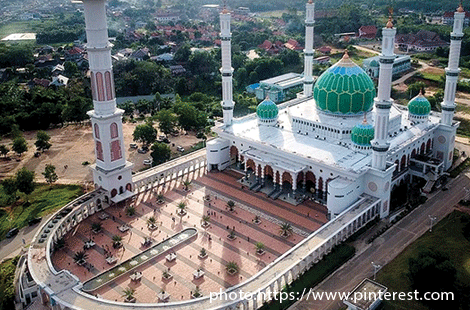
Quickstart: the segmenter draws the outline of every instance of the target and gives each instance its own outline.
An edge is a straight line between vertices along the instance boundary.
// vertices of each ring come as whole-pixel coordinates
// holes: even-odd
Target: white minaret
[[[116,108],[115,91],[113,78],[111,54],[111,46],[108,41],[108,34],[106,16],[105,0],[83,0],[87,39],[87,50],[90,69],[92,94],[93,98],[94,110],[87,112],[91,119],[95,144],[96,164],[92,165],[93,175],[95,186],[103,188],[109,192],[111,201],[118,202],[124,199],[132,193],[133,187],[131,170],[132,164],[125,159],[123,132],[121,119],[124,111]]]
[[[221,33],[220,31],[221,44],[222,66],[220,70],[222,77],[222,102],[221,102],[223,110],[223,121],[225,126],[230,126],[232,123],[234,102],[233,99],[233,90],[232,79],[233,69],[231,65],[231,35],[230,24],[231,16],[227,9],[224,7],[223,11],[220,14],[220,25]]]
[[[461,4],[454,14],[453,32],[451,34],[451,39],[449,55],[448,66],[446,69],[446,82],[443,102],[441,106],[442,110],[442,114],[441,123],[445,125],[451,125],[455,109],[455,99],[459,73],[460,71],[459,66],[459,62],[463,32],[463,27],[465,15],[465,12]]]
[[[306,18],[305,22],[306,30],[305,38],[304,61],[304,96],[308,97],[312,96],[313,81],[312,72],[312,65],[314,53],[313,47],[314,35],[314,22],[315,24],[314,15],[314,9],[315,5],[312,0],[309,0],[306,6]]]
[[[373,151],[372,164],[373,169],[385,170],[387,153],[389,146],[388,138],[390,109],[393,101],[391,98],[392,75],[393,63],[395,58],[394,49],[396,30],[393,26],[391,14],[389,20],[386,26],[382,31],[382,52],[380,55],[380,68],[377,97],[374,99],[376,116],[374,125],[375,129],[375,135],[371,143]]]

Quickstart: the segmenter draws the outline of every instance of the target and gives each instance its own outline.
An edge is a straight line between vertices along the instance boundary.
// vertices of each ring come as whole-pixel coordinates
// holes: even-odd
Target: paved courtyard
[[[137,214],[129,218],[125,213],[125,206],[112,206],[103,211],[110,217],[104,220],[98,219],[102,212],[89,217],[65,237],[66,247],[53,253],[53,264],[57,270],[68,269],[84,282],[143,251],[148,248],[141,245],[145,238],[150,238],[155,244],[188,227],[196,227],[199,231],[197,236],[171,250],[177,254],[176,260],[169,262],[165,257],[168,253],[156,257],[132,271],[121,276],[97,289],[92,293],[107,299],[123,301],[122,292],[128,287],[135,289],[136,302],[158,302],[157,295],[163,291],[170,296],[169,301],[179,301],[191,298],[197,287],[203,295],[238,284],[249,278],[321,226],[326,222],[326,207],[310,202],[305,202],[295,207],[285,202],[268,198],[262,193],[256,193],[242,188],[237,181],[242,175],[234,171],[209,173],[202,176],[190,174],[192,181],[187,192],[178,181],[138,195],[132,204],[136,207]],[[72,260],[75,253],[83,249],[84,243],[91,238],[97,244],[86,251],[88,257],[86,266],[79,266]],[[279,232],[280,224],[286,222],[292,225],[292,234],[287,238],[281,237]],[[226,264],[233,261],[239,265],[239,272],[230,276],[225,269]],[[187,204],[187,214],[183,216],[176,215],[177,205],[182,201]],[[123,247],[119,249],[113,249],[112,239],[116,234],[122,237]],[[152,231],[148,228],[147,219],[153,215],[156,219],[158,228]],[[91,231],[91,223],[101,222],[103,226],[102,232],[96,234]],[[201,227],[202,215],[210,215],[210,226],[206,228]],[[130,276],[135,270],[143,273],[140,281],[131,281]],[[261,255],[256,254],[256,242],[263,242],[265,254]],[[116,264],[110,265],[105,260],[108,255],[118,258]],[[233,212],[227,211],[227,203],[230,199],[236,203]],[[164,193],[164,204],[158,204],[156,200],[157,193]],[[193,273],[200,268],[204,271],[204,275],[196,280]],[[123,233],[117,228],[124,224],[130,225],[131,229]],[[202,259],[198,257],[203,247],[209,255]],[[166,280],[162,277],[164,271],[169,272],[173,278]],[[257,225],[252,222],[256,215],[262,222]],[[236,237],[233,241],[227,237],[232,230]],[[204,200],[207,194],[211,200]]]

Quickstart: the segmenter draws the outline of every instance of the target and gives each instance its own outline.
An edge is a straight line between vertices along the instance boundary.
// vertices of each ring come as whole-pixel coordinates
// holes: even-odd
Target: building
[[[155,20],[160,23],[177,22],[181,20],[181,17],[179,13],[175,12],[171,12],[167,11],[168,12],[160,12],[155,15]]]
[[[358,298],[348,298],[342,301],[349,308],[346,310],[373,310],[377,308],[380,304],[382,299],[381,297],[389,290],[384,286],[372,280],[366,278],[357,286],[350,292],[350,297],[354,296]],[[361,298],[358,297],[361,296]]]
[[[264,80],[260,81],[258,88],[255,89],[255,92],[257,99],[262,100],[269,96],[270,99],[276,103],[284,101],[289,97],[289,92],[296,92],[300,91],[303,84],[303,78],[301,74],[293,73],[288,73],[279,76]]]
[[[330,56],[322,56],[318,57],[314,59],[313,60],[313,64],[328,64],[330,61]]]
[[[443,24],[448,25],[453,25],[454,21],[454,12],[445,12],[442,17],[441,20]],[[466,11],[465,12],[464,27],[466,27],[469,25],[470,21],[470,12]]]
[[[396,55],[393,64],[393,71],[392,73],[394,79],[400,76],[411,69],[411,57],[408,55]],[[363,60],[363,64],[362,67],[364,70],[370,77],[375,79],[379,77],[380,56],[375,56]]]
[[[265,50],[267,53],[272,54],[278,54],[281,48],[283,48],[282,42],[280,45],[275,43],[274,44],[270,41],[269,40],[265,40],[262,44],[258,45],[258,48]]]
[[[329,55],[331,52],[332,48],[329,46],[323,46],[319,48],[318,47],[317,51],[326,55]]]
[[[297,41],[293,39],[289,39],[284,45],[285,47],[291,50],[302,50],[303,48]]]
[[[438,34],[431,31],[421,30],[415,34],[405,34],[397,35],[395,43],[396,47],[404,51],[413,51],[420,52],[433,51],[440,47],[445,47],[449,45],[449,44],[441,39]]]
[[[369,25],[367,26],[361,26],[358,30],[358,38],[371,39],[375,39],[377,32],[377,28],[373,25]]]

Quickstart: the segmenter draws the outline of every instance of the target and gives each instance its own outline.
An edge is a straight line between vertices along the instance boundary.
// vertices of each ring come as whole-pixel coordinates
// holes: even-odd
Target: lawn
[[[54,185],[51,187],[46,184],[36,184],[36,188],[28,197],[30,205],[26,207],[24,203],[26,200],[26,195],[19,193],[19,199],[14,203],[8,205],[6,196],[3,192],[3,188],[0,186],[0,240],[4,238],[6,232],[13,227],[17,227],[20,228],[28,225],[28,221],[33,218],[46,215],[55,211],[62,207],[72,200],[83,194],[83,189],[77,185]]]
[[[5,24],[1,24],[0,27],[0,39],[6,37],[6,36],[11,34],[16,33],[35,32],[38,27],[41,23],[40,21],[12,21],[14,22],[9,22]]]
[[[465,224],[465,213],[458,211],[454,211],[442,220],[434,227],[432,232],[427,232],[419,238],[388,264],[377,274],[377,281],[382,284],[388,287],[389,291],[402,292],[412,291],[411,287],[411,283],[408,277],[408,260],[412,257],[417,257],[419,252],[427,248],[445,253],[448,255],[457,272],[457,281],[467,288],[467,293],[470,286],[470,242],[462,235],[462,229]],[[428,308],[419,302],[415,301],[386,301],[384,305],[384,310],[404,309],[423,310]]]

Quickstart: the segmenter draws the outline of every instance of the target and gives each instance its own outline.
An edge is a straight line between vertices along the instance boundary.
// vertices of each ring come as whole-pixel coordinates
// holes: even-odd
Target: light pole
[[[371,263],[374,268],[374,280],[376,280],[376,274],[380,269],[382,266],[378,264],[374,264],[374,262],[371,262]]]
[[[428,215],[429,218],[431,223],[430,226],[430,227],[429,231],[432,232],[432,229],[434,221],[436,221],[437,217],[435,216]]]

